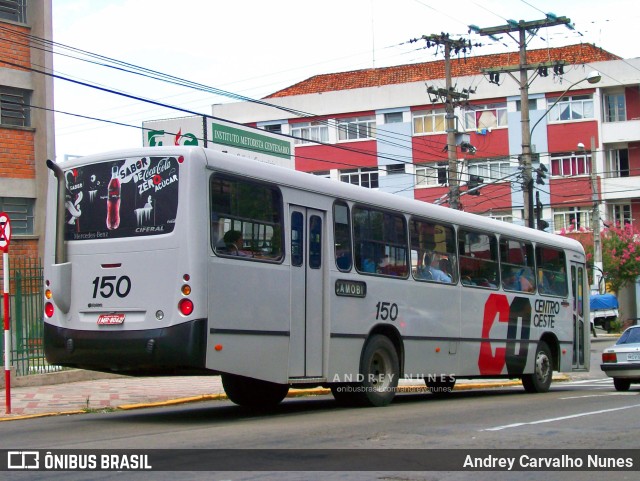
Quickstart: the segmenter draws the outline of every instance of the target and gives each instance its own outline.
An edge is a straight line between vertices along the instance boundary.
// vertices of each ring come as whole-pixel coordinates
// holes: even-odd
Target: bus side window
[[[495,235],[462,229],[458,232],[459,246],[461,280],[463,285],[474,286],[497,289],[499,281],[498,270],[498,253],[497,240]]]
[[[247,260],[266,261],[279,261],[283,257],[282,234],[282,198],[280,192],[276,187],[229,176],[213,174],[210,181],[211,221],[211,246],[216,255]]]
[[[500,243],[500,262],[502,285],[503,289],[513,291],[531,293],[535,292],[534,259],[533,246],[529,243],[505,238],[501,238]]]
[[[452,227],[433,222],[414,219],[410,223],[411,255],[411,268],[413,276],[416,280],[437,282],[448,284],[457,283],[457,261],[455,235],[455,231]]]
[[[304,221],[303,214],[299,212],[293,212],[291,218],[291,264],[294,266],[302,266],[304,259]]]
[[[566,297],[568,293],[566,269],[566,262],[565,253],[561,250],[540,246],[536,246],[536,253],[537,275],[538,276],[539,292],[542,294],[555,296]]]
[[[341,202],[337,202],[334,206],[334,232],[335,254],[336,264],[339,270],[346,272],[351,270],[352,264],[351,230],[349,214],[349,209],[347,205]]]
[[[318,269],[321,267],[322,255],[322,245],[323,241],[322,236],[322,219],[316,215],[311,215],[309,222],[309,267],[313,269]]]
[[[408,274],[407,259],[407,237],[405,216],[383,212],[375,209],[362,207],[353,207],[353,218],[355,254],[355,267],[359,272],[406,278]]]

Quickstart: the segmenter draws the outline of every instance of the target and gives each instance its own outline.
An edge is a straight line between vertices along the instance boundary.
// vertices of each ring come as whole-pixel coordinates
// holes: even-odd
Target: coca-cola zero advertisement
[[[65,170],[65,178],[67,190],[66,202],[65,240],[103,239],[164,234],[172,232],[175,222],[178,200],[179,163],[175,157],[138,157],[103,162]]]

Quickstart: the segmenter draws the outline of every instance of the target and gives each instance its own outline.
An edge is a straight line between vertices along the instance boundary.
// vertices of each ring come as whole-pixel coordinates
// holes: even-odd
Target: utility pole
[[[602,253],[600,229],[599,195],[597,171],[595,137],[591,136],[591,173],[592,195],[593,205],[592,222],[592,226],[594,242],[594,266],[593,273],[594,285],[600,294],[600,281],[602,270]]]
[[[471,49],[471,45],[469,41],[461,38],[456,40],[450,39],[449,34],[441,33],[422,37],[427,43],[427,47],[443,45],[444,49],[445,77],[445,89],[436,89],[428,86],[428,93],[441,99],[445,106],[445,113],[447,140],[448,166],[449,204],[452,209],[460,210],[460,190],[458,174],[458,165],[456,143],[455,104],[468,99],[468,92],[457,93],[452,85],[451,64],[451,51],[465,53]]]
[[[496,34],[506,33],[517,42],[519,49],[519,65],[484,69],[481,70],[491,76],[506,72],[518,83],[520,90],[522,142],[522,154],[519,159],[523,177],[523,200],[525,225],[535,229],[535,219],[533,205],[533,189],[532,166],[531,132],[530,128],[528,95],[529,85],[528,70],[535,70],[539,72],[543,69],[564,64],[564,62],[547,62],[535,64],[528,64],[526,56],[527,32],[533,37],[539,28],[560,25],[566,25],[570,23],[570,19],[565,17],[557,17],[548,13],[546,19],[533,21],[519,21],[509,20],[507,25],[485,28],[470,26],[470,28],[481,35],[485,35],[494,38]],[[519,80],[511,73],[516,71],[520,73]],[[518,32],[517,39],[510,33]],[[531,80],[535,80],[535,74]]]

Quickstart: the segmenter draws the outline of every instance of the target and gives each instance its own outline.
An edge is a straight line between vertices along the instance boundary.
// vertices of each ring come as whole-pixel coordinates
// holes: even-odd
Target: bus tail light
[[[617,357],[615,352],[603,352],[602,355],[602,359],[603,363],[617,363]]]
[[[183,299],[179,302],[178,306],[180,313],[185,316],[188,316],[193,312],[194,308],[193,302],[189,299]]]
[[[45,304],[44,311],[44,312],[47,318],[51,318],[53,316],[54,312],[54,307],[52,302],[48,302]]]

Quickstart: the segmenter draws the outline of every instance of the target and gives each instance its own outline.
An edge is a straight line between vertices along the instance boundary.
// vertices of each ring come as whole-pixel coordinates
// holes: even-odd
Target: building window
[[[511,212],[491,212],[488,217],[497,220],[509,223],[513,223],[513,216]]]
[[[25,23],[26,17],[26,0],[0,0],[0,18],[21,23]]]
[[[630,204],[615,204],[610,206],[610,218],[615,224],[617,226],[632,225],[632,212]]]
[[[375,138],[375,132],[376,122],[374,116],[368,116],[364,117],[349,118],[341,119],[337,119],[338,139],[342,141]]]
[[[448,181],[448,163],[434,163],[430,165],[416,166],[415,170],[416,174],[416,187],[423,187],[447,185]]]
[[[502,159],[490,160],[486,160],[469,163],[468,170],[469,175],[475,175],[480,177],[486,181],[496,181],[508,176],[511,172],[511,165],[508,159]]]
[[[0,86],[0,123],[6,125],[19,126],[26,127],[30,126],[30,91],[15,88]]]
[[[537,107],[537,99],[529,99],[528,101],[529,111],[533,111],[538,110]],[[516,109],[519,113],[521,110],[521,105],[522,105],[520,100],[516,100]]]
[[[626,121],[626,115],[625,98],[624,93],[620,93],[616,94],[608,94],[604,96],[605,112],[605,122],[611,122]]]
[[[320,177],[330,179],[331,177],[330,175],[330,171],[316,171],[314,172],[309,172],[312,174],[318,177]]]
[[[570,207],[572,208],[560,209],[554,209],[553,213],[554,223],[554,231],[560,231],[564,230],[575,231],[575,230],[582,231],[587,230],[591,228],[591,219],[592,211],[587,207]]]
[[[403,113],[401,112],[392,112],[388,113],[384,113],[384,122],[385,124],[394,123],[399,123],[403,122]]]
[[[607,165],[605,176],[610,178],[625,177],[629,177],[630,173],[629,164],[629,154],[628,149],[615,149],[606,151]]]
[[[329,138],[328,131],[328,126],[326,122],[314,121],[312,122],[297,123],[291,125],[291,134],[295,139],[295,144],[304,144],[316,142],[327,142]]]
[[[417,111],[413,113],[413,134],[438,133],[446,132],[446,114],[444,110],[430,110],[428,111]]]
[[[466,130],[479,130],[506,126],[508,125],[507,112],[507,108],[506,103],[499,103],[493,104],[473,106],[473,109],[465,112],[465,126]]]
[[[31,198],[22,198],[0,197],[0,212],[5,212],[11,220],[11,227],[12,235],[34,235],[34,213],[35,199]]]
[[[405,164],[390,164],[384,167],[386,171],[387,175],[405,174]]]
[[[282,124],[271,124],[269,125],[264,125],[263,128],[266,131],[274,133],[282,133]]]
[[[591,154],[583,154],[581,155],[570,155],[554,157],[551,158],[551,176],[573,176],[590,174],[591,170]]]
[[[377,168],[362,168],[358,169],[340,170],[340,180],[343,182],[361,186],[361,187],[372,188],[378,188],[379,184],[378,180],[379,174]]]
[[[549,120],[552,122],[557,122],[577,120],[594,118],[594,104],[592,94],[585,95],[567,96],[560,98],[547,98],[547,106],[553,106],[549,111]],[[557,104],[553,105],[557,100]]]

